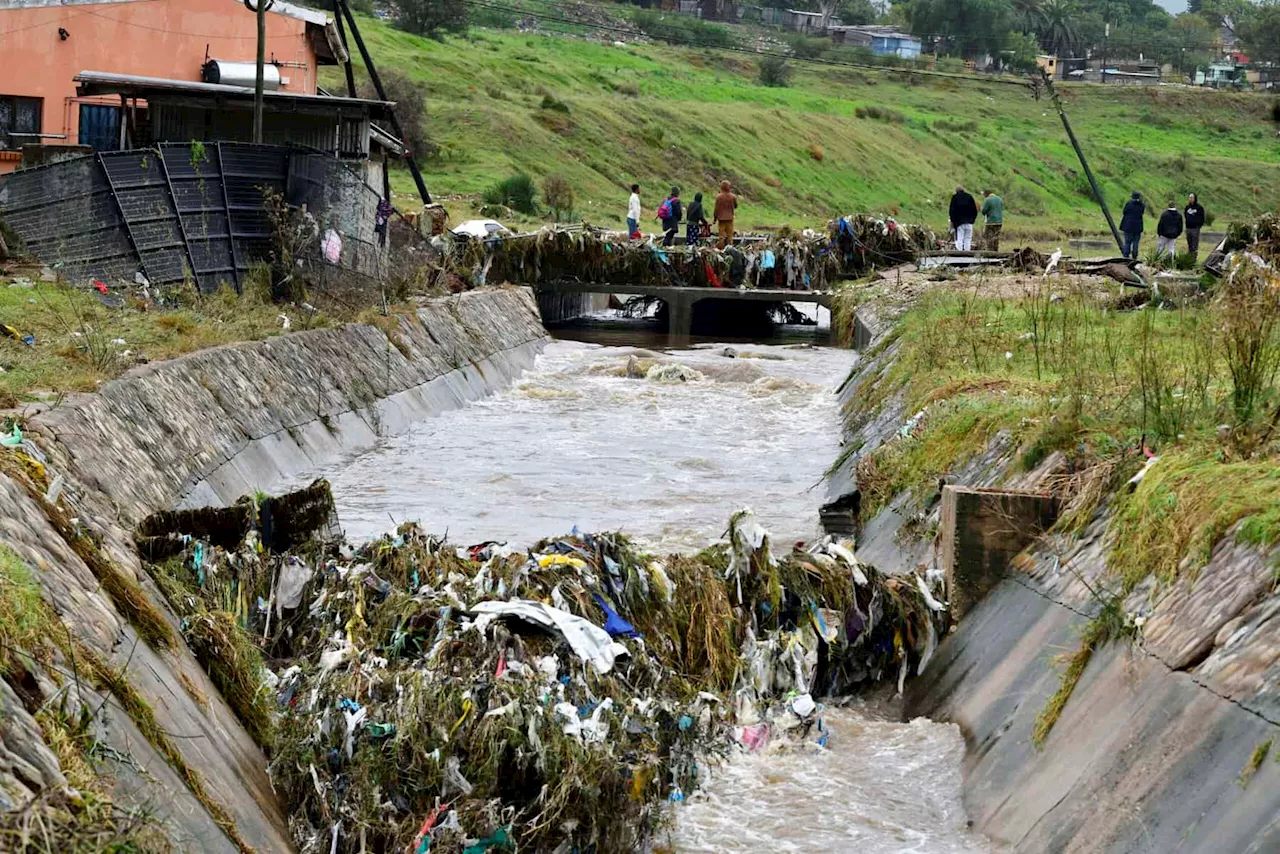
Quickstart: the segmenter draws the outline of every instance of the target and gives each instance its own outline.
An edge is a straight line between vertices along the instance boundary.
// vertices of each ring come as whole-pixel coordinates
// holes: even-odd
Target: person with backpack
[[[951,226],[955,234],[955,248],[959,251],[970,251],[972,247],[972,239],[973,227],[978,215],[978,209],[975,199],[961,186],[957,186],[955,192],[950,201],[949,210],[949,218]]]
[[[703,236],[703,232],[709,225],[704,215],[703,202],[703,193],[697,192],[693,201],[686,210],[686,245],[695,246],[699,244]]]
[[[639,229],[639,223],[642,208],[639,194],[640,188],[639,184],[632,184],[629,200],[626,219],[629,239],[638,239],[640,234]]]
[[[678,227],[683,217],[682,205],[679,196],[680,190],[678,186],[673,186],[670,194],[659,206],[656,213],[656,218],[661,221],[664,233],[662,245],[668,247],[673,246]]]
[[[1194,261],[1198,260],[1198,249],[1201,230],[1205,223],[1205,209],[1198,203],[1197,194],[1193,193],[1188,196],[1188,203],[1184,210],[1185,232],[1188,251]]]
[[[1138,248],[1144,225],[1145,205],[1142,200],[1139,192],[1135,190],[1131,195],[1131,199],[1124,205],[1120,226],[1120,230],[1124,236],[1122,251],[1123,257],[1135,260],[1138,258]]]
[[[1157,252],[1162,257],[1167,254],[1171,260],[1175,257],[1177,240],[1183,230],[1183,218],[1174,200],[1170,199],[1166,209],[1160,216],[1157,226]]]

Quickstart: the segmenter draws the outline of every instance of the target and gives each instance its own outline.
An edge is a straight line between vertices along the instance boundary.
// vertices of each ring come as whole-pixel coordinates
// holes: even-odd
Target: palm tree
[[[1040,32],[1040,40],[1043,47],[1051,53],[1061,56],[1071,56],[1079,39],[1072,19],[1079,13],[1073,0],[1045,0],[1041,5],[1041,16],[1042,28]]]
[[[1035,32],[1042,21],[1043,0],[1013,0],[1013,7],[1018,23],[1025,32]]]

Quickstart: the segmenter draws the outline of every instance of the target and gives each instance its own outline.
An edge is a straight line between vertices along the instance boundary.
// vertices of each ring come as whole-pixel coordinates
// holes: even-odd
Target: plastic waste
[[[606,621],[603,629],[612,637],[635,638],[640,636],[632,624],[621,618],[609,605],[599,593],[592,593],[593,598],[606,614]]]
[[[614,642],[606,631],[584,619],[568,612],[542,603],[528,600],[511,600],[506,602],[490,601],[479,602],[470,608],[473,613],[512,616],[560,633],[578,657],[587,662],[601,675],[610,672],[617,657],[628,652],[626,648]]]
[[[295,609],[300,605],[305,586],[312,577],[313,571],[306,563],[296,556],[289,556],[280,572],[280,577],[277,584],[275,601],[277,618],[282,617],[282,611]]]
[[[7,447],[17,447],[21,445],[23,440],[23,433],[19,425],[15,423],[11,431],[8,435],[0,436],[0,445]]]

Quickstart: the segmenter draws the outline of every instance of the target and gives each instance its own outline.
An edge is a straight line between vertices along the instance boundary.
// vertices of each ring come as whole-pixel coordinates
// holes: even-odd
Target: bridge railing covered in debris
[[[591,227],[558,228],[549,226],[530,234],[461,240],[446,259],[451,270],[474,286],[507,282],[536,285],[565,281],[680,287],[742,287],[766,289],[823,290],[841,278],[861,275],[873,267],[884,268],[915,259],[919,253],[936,248],[937,236],[926,227],[900,224],[892,220],[860,215],[834,219],[826,232],[787,229],[762,239],[749,241],[721,250],[712,245],[663,247],[652,240],[630,240],[622,233]]]

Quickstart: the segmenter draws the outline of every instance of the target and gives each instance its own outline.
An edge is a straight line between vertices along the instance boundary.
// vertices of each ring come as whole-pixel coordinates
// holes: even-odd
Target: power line
[[[754,50],[738,46],[654,36],[643,31],[600,24],[587,23],[524,9],[476,0],[463,0],[468,6],[490,9],[583,28],[627,35],[636,38],[648,38],[676,46],[726,51],[761,57],[772,57],[796,62],[829,67],[845,67],[878,72],[928,76],[953,79],[982,84],[1012,85],[1024,88],[1029,84],[1023,79],[990,78],[932,70],[903,68],[899,67],[830,59],[797,57],[789,53],[761,50]]]

